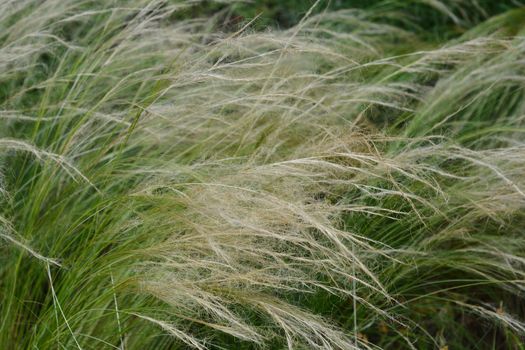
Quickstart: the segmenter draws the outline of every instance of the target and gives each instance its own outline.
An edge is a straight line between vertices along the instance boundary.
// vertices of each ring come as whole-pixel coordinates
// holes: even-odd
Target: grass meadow
[[[225,1],[121,0],[0,0],[0,349],[242,350],[461,349],[525,350],[525,8],[520,1],[464,0],[282,1],[258,0],[248,3]]]

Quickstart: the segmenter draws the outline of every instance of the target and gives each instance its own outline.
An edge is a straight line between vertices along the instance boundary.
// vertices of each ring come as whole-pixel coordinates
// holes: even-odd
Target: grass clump
[[[224,11],[209,19],[180,18],[197,9],[188,1],[25,1],[0,3],[0,191],[0,344],[6,349],[301,349],[434,348],[521,349],[524,338],[525,237],[521,231],[525,220],[525,166],[523,82],[523,9],[515,2],[449,1],[420,1],[414,8],[397,1],[384,1],[336,11],[319,11],[323,4],[316,2],[293,27],[261,31],[242,24],[238,28],[224,27]]]

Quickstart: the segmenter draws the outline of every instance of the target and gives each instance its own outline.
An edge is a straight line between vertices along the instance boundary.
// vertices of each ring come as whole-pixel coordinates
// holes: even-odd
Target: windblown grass
[[[0,158],[1,162],[0,343],[3,349],[355,349],[359,348],[418,349],[522,349],[525,335],[525,237],[522,232],[525,222],[525,38],[525,12],[517,2],[465,1],[419,1],[412,7],[401,1],[374,2],[373,7],[320,13],[315,5],[294,28],[251,32],[250,24],[228,32],[219,30],[222,18],[178,20],[190,3],[139,0],[123,1],[24,0],[0,2]],[[434,28],[455,28],[446,35],[427,29],[430,22]]]

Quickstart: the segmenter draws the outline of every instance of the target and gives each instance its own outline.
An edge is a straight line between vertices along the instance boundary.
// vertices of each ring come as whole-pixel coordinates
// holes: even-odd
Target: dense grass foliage
[[[0,349],[524,349],[525,336],[525,90],[525,10],[518,1],[448,0],[300,2],[283,10],[286,2],[256,1],[254,6],[151,0],[2,0],[0,12]],[[264,9],[260,21],[250,22],[258,8]]]

